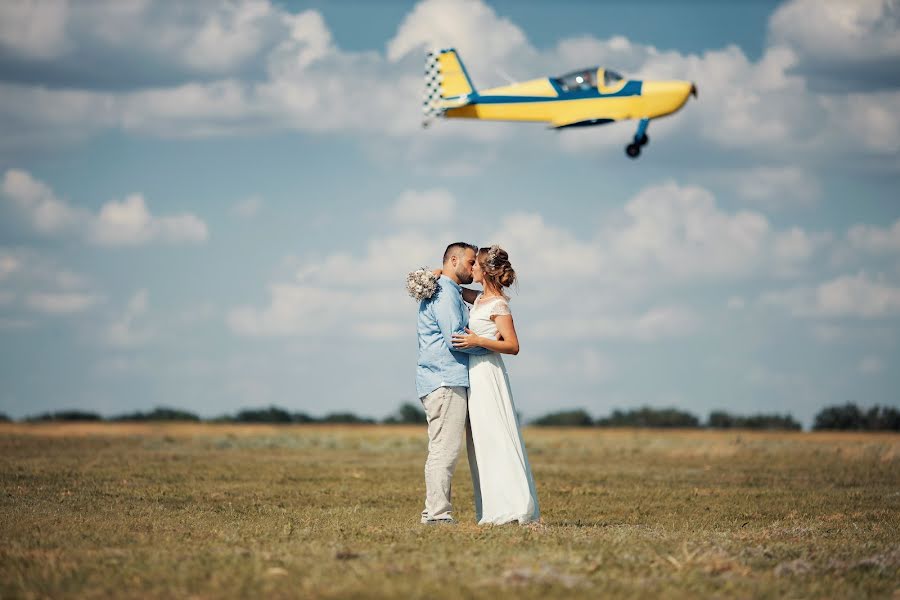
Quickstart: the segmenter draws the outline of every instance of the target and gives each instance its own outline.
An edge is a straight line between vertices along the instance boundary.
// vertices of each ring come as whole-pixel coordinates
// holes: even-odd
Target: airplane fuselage
[[[499,121],[545,122],[555,129],[591,126],[626,120],[639,120],[632,142],[626,146],[626,155],[636,159],[650,140],[646,130],[651,120],[669,115],[682,108],[690,96],[697,96],[696,85],[687,81],[646,81],[626,79],[616,72],[602,67],[583,68],[557,77],[540,78],[478,92],[454,48],[431,50],[426,56],[422,110],[424,128],[437,118],[462,118]]]
[[[647,81],[625,80],[607,88],[600,86],[566,90],[554,79],[542,78],[479,92],[469,98],[465,106],[447,109],[444,116],[448,118],[465,118],[489,120],[546,122],[556,127],[596,125],[618,120],[656,118],[676,112],[683,106],[694,89],[692,83],[681,81]]]

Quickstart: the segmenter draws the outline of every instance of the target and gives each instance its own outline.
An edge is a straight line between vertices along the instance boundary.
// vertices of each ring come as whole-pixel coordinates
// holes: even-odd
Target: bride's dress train
[[[470,450],[469,459],[475,491],[476,517],[479,524],[500,524],[517,521],[521,524],[536,521],[540,518],[536,488],[513,401],[506,369],[501,355],[496,352],[483,355],[474,355],[469,357],[469,378],[470,382],[468,408],[471,430],[467,445],[474,450],[474,461]],[[506,299],[498,297],[485,299],[478,296],[469,317],[469,328],[479,336],[495,338],[498,330],[491,317],[511,314]]]

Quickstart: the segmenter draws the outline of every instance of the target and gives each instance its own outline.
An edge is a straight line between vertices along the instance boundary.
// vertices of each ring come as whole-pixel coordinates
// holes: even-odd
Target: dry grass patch
[[[424,430],[410,426],[88,424],[3,424],[0,431],[0,597],[277,597],[549,598],[738,596],[743,597],[889,597],[900,589],[900,494],[899,435],[619,430],[527,430],[525,434],[537,480],[544,521],[541,527],[477,527],[473,522],[472,493],[464,458],[458,469],[454,492],[460,526],[424,528],[416,523],[423,496]]]

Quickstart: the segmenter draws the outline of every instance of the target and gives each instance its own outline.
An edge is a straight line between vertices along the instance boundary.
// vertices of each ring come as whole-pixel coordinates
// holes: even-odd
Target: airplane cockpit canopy
[[[615,86],[624,80],[623,76],[612,70],[593,67],[594,68],[582,69],[571,72],[554,79],[556,83],[564,92],[593,89],[597,88],[599,83],[601,87],[608,88]],[[599,74],[602,78],[602,82],[597,82]]]
[[[606,69],[604,72],[604,87],[611,87],[621,81],[623,78],[620,74],[612,70]]]
[[[555,79],[556,83],[566,92],[596,88],[597,84],[597,67],[587,69],[583,69],[571,72],[556,78]]]

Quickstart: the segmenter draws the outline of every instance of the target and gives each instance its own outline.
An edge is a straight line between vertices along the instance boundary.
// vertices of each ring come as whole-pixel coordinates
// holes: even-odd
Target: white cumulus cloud
[[[807,206],[812,204],[821,196],[822,190],[819,181],[808,171],[796,166],[763,166],[741,169],[727,177],[735,183],[734,189],[740,197],[752,202],[757,203],[766,208],[776,208],[784,206]]]
[[[530,330],[538,338],[555,338],[597,340],[622,339],[646,342],[656,341],[663,338],[683,336],[694,332],[700,323],[699,316],[690,309],[676,306],[655,307],[641,314],[615,314],[590,317],[583,315],[573,318],[545,320]]]
[[[425,191],[408,190],[402,193],[390,210],[393,221],[400,224],[438,224],[453,216],[456,205],[455,197],[446,189],[430,189]]]
[[[418,3],[404,19],[393,38],[387,43],[387,58],[394,62],[410,53],[423,54],[426,49],[455,47],[461,54],[475,57],[483,63],[495,63],[518,51],[530,49],[524,32],[507,18],[499,17],[489,5],[479,0],[425,0]]]
[[[894,68],[893,73],[885,68],[900,61],[900,8],[894,0],[791,0],[778,8],[770,18],[769,35],[772,43],[791,47],[798,57],[797,69],[813,77],[817,83],[828,88],[849,89],[860,86],[877,87],[897,87],[900,83],[900,77]]]
[[[244,218],[251,218],[257,215],[263,206],[263,202],[261,198],[257,196],[251,196],[251,197],[240,200],[231,207],[230,211],[233,216]]]
[[[881,227],[874,225],[856,224],[847,231],[847,241],[853,249],[872,254],[883,254],[900,253],[900,218],[888,227]]]
[[[121,315],[110,323],[106,332],[106,341],[109,345],[123,348],[140,346],[152,339],[153,333],[148,327],[142,326],[140,321],[147,314],[149,302],[147,289],[141,289],[132,296]]]
[[[132,194],[120,202],[113,200],[103,205],[97,215],[59,198],[49,186],[22,170],[10,169],[5,174],[0,188],[4,197],[13,204],[38,233],[50,235],[69,234],[81,237],[91,243],[102,245],[137,245],[155,241],[174,243],[196,243],[205,241],[209,236],[207,224],[199,218],[189,213],[158,216],[151,214],[141,194]]]
[[[466,232],[507,249],[525,292],[521,307],[527,312],[541,306],[567,306],[565,319],[542,314],[525,326],[532,335],[550,337],[555,333],[575,339],[594,338],[651,341],[694,333],[702,322],[691,307],[658,300],[656,295],[667,289],[716,282],[731,282],[795,271],[811,260],[825,240],[798,227],[776,230],[762,214],[749,210],[729,211],[719,206],[713,194],[704,188],[668,182],[643,188],[591,236],[581,236],[534,213],[515,213],[502,218],[495,230]],[[424,230],[421,223],[454,210],[455,204],[447,191],[406,192],[392,206],[394,232],[369,239],[363,251],[339,250],[323,256],[311,255],[295,260],[295,278],[269,283],[262,306],[241,306],[230,309],[227,320],[234,333],[253,336],[315,336],[339,329],[343,334],[351,330],[368,337],[390,337],[402,329],[407,307],[396,291],[410,268],[438,263],[444,244],[461,237],[459,233]],[[636,312],[635,305],[647,307]]]
[[[157,217],[151,214],[142,195],[133,193],[121,202],[111,201],[103,205],[98,215],[91,220],[90,240],[100,245],[139,245],[154,240],[176,243],[181,242],[204,242],[208,237],[208,229],[205,223],[196,216],[189,214]]]
[[[881,358],[873,355],[862,357],[858,365],[858,372],[865,374],[874,374],[883,370],[883,362]]]
[[[767,292],[761,295],[760,300],[765,304],[783,307],[796,316],[828,318],[846,317],[859,318],[879,318],[900,315],[900,287],[887,281],[883,276],[873,276],[865,272],[860,272],[854,275],[841,275],[813,287],[798,287],[782,291]]]
[[[35,292],[28,294],[25,300],[27,307],[37,312],[54,315],[64,315],[82,312],[94,306],[99,300],[95,295],[75,292]]]
[[[69,78],[50,86],[15,80],[0,83],[0,126],[8,133],[0,143],[8,149],[76,139],[113,127],[136,134],[170,137],[200,137],[289,130],[313,133],[341,131],[357,134],[364,143],[386,134],[389,140],[414,140],[427,148],[458,138],[489,138],[498,145],[539,135],[533,128],[494,124],[441,123],[422,138],[418,124],[423,47],[454,44],[468,58],[467,67],[481,88],[498,83],[497,69],[520,79],[558,74],[577,65],[597,63],[613,66],[636,78],[696,80],[702,97],[676,116],[651,125],[653,140],[670,138],[701,151],[712,147],[753,154],[759,160],[788,159],[812,164],[844,157],[859,161],[874,157],[895,169],[900,95],[894,90],[849,89],[840,93],[811,92],[802,64],[813,52],[806,36],[790,34],[799,15],[809,15],[808,23],[834,23],[839,4],[794,1],[773,17],[771,41],[759,60],[751,60],[736,45],[692,55],[640,44],[618,35],[604,40],[585,35],[560,39],[552,48],[536,49],[519,26],[480,0],[422,0],[406,15],[383,51],[350,52],[337,46],[321,14],[313,10],[294,13],[267,0],[211,5],[187,3],[166,11],[151,3],[131,3],[107,12],[87,4],[73,4],[63,19],[73,65],[45,74],[49,82],[59,70]],[[822,37],[836,49],[848,44],[860,55],[891,53],[896,37],[895,9],[866,0],[865,7],[851,10],[852,27],[815,26],[814,40]],[[818,192],[797,170],[771,168],[766,185],[744,187],[752,199],[769,199],[786,189],[805,202]],[[600,131],[566,132],[556,138],[563,149],[620,147],[628,137],[619,126]],[[102,74],[77,79],[99,46],[112,63]],[[110,68],[125,89],[108,85]],[[157,67],[136,71],[128,66],[137,62]]]
[[[64,201],[58,199],[50,187],[34,178],[28,173],[19,169],[10,169],[5,173],[2,184],[2,191],[5,197],[16,205],[19,210],[24,214],[36,231],[51,234],[76,225],[82,216],[79,212]]]
[[[67,0],[14,0],[0,4],[0,46],[33,58],[46,59],[57,57],[66,50],[66,25],[69,14]]]

